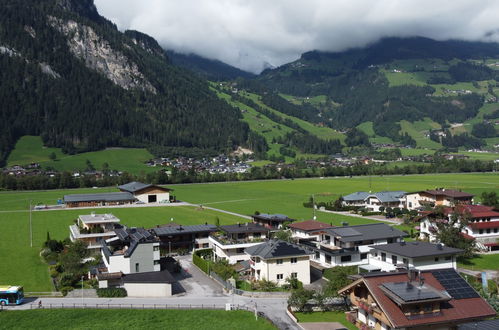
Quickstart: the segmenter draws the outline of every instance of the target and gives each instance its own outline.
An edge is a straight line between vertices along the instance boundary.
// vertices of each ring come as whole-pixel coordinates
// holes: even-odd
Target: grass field
[[[489,254],[487,255],[477,255],[473,258],[465,263],[459,262],[457,267],[468,268],[466,269],[477,270],[491,269],[498,270],[499,268],[499,254]]]
[[[108,163],[110,169],[114,170],[125,171],[136,174],[158,171],[156,168],[145,165],[144,162],[155,157],[145,149],[135,148],[110,148],[105,150],[71,155],[63,154],[59,148],[48,148],[44,147],[40,136],[23,136],[16,144],[15,148],[11,153],[7,161],[8,166],[16,165],[23,165],[35,162],[39,163],[44,168],[51,167],[60,171],[84,170],[87,166],[85,161],[89,160],[97,170],[102,169],[104,163]],[[56,155],[56,160],[52,161],[49,157],[53,151]]]
[[[361,190],[367,191],[396,190],[412,191],[440,187],[465,190],[478,196],[484,191],[495,191],[499,193],[499,176],[495,173],[488,174],[450,174],[372,177],[335,178],[239,182],[200,184],[174,185],[175,195],[181,200],[248,215],[252,214],[257,210],[262,213],[282,213],[299,220],[312,219],[313,210],[303,207],[302,203],[314,194],[317,201],[332,201],[342,195]],[[0,283],[14,284],[19,283],[25,286],[26,291],[52,291],[47,266],[41,260],[38,254],[48,230],[52,238],[63,239],[69,235],[68,227],[79,214],[89,214],[92,209],[80,210],[36,211],[32,213],[33,233],[34,242],[32,249],[29,244],[29,218],[28,205],[29,199],[45,204],[52,204],[65,194],[74,193],[116,191],[115,188],[24,192],[0,192],[0,228],[2,228],[0,244]],[[156,207],[93,209],[98,213],[110,212],[120,218],[125,225],[151,227],[169,222],[172,218],[175,223],[188,224],[214,223],[217,216],[222,224],[242,222],[242,218],[210,210],[181,206]],[[316,211],[318,221],[340,225],[344,221],[352,225],[375,222],[372,220],[364,219]]]
[[[414,139],[417,143],[417,147],[421,148],[438,149],[442,148],[442,145],[424,136],[424,132],[430,129],[436,127],[431,120],[426,119],[425,121],[420,121],[413,123],[404,120],[400,122],[401,130],[402,133],[406,133]]]
[[[327,312],[313,312],[309,313],[295,312],[295,316],[298,320],[299,323],[310,322],[338,322],[348,329],[353,330],[358,329],[352,324],[346,320],[345,313],[340,311],[329,311]]]
[[[267,320],[260,318],[256,320],[251,312],[241,311],[197,310],[120,310],[64,309],[42,310],[12,311],[0,313],[0,328],[5,329],[149,329],[153,328],[166,329],[244,329],[276,329]]]
[[[381,144],[385,143],[390,144],[394,143],[394,141],[387,137],[380,136],[375,134],[373,127],[373,122],[369,121],[367,121],[357,126],[357,128],[367,134],[371,143],[377,143]]]

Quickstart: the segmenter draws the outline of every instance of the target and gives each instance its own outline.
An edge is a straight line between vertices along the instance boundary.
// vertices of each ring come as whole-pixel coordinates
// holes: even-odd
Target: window
[[[488,234],[492,233],[491,232],[490,228],[486,230],[486,233]]]
[[[283,278],[283,274],[277,274],[277,280],[282,280]]]
[[[325,259],[327,264],[331,264],[332,259],[331,256],[327,255],[326,255]]]
[[[159,265],[160,264],[159,260],[154,260],[154,265]]]
[[[297,258],[291,258],[290,260],[292,264],[298,263],[297,262]]]
[[[439,257],[435,257],[434,260],[436,262],[440,261],[439,260]]]
[[[397,264],[397,256],[396,255],[392,255],[392,264],[395,265]]]
[[[408,263],[408,259],[407,258],[403,258],[403,262],[406,266]]]
[[[447,256],[446,255],[445,260],[448,261],[452,260],[452,256]]]
[[[236,253],[240,254],[244,253],[245,248],[237,248],[236,251]]]
[[[315,259],[320,259],[320,253],[319,252],[315,252]]]
[[[256,238],[260,238],[261,237],[261,233],[253,233],[253,237]]]
[[[135,266],[135,272],[139,272],[140,267],[139,269],[139,263],[136,263]]]
[[[204,248],[209,248],[209,243],[203,243],[202,246]]]
[[[283,259],[277,259],[276,262],[276,264],[281,265],[279,264],[283,264]]]
[[[483,234],[483,229],[480,229],[479,232],[479,234]]]
[[[348,256],[343,256],[341,257],[341,261],[344,262],[351,261],[351,255],[346,255]]]
[[[299,275],[295,272],[291,273],[291,278],[295,278],[295,280],[298,276]]]
[[[367,253],[364,253],[360,254],[361,261],[362,260],[367,259]]]
[[[384,262],[386,262],[386,253],[381,253],[381,260]]]
[[[498,231],[498,229],[496,228],[494,228],[494,233],[497,233]]]
[[[159,251],[159,246],[154,246],[153,249],[153,251]]]

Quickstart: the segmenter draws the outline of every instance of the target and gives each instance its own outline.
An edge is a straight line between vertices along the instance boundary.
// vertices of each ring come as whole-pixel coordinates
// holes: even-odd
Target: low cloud
[[[121,30],[132,29],[146,33],[156,38],[163,47],[185,53],[194,53],[209,58],[219,60],[248,71],[259,72],[268,65],[278,66],[298,58],[301,53],[312,50],[339,51],[368,44],[389,36],[422,36],[439,40],[454,39],[490,41],[499,42],[499,21],[496,16],[499,11],[499,1],[493,0],[472,1],[466,0],[443,1],[435,0],[402,1],[398,0],[211,0],[150,0],[146,1],[132,0],[94,0],[100,13],[115,23]]]

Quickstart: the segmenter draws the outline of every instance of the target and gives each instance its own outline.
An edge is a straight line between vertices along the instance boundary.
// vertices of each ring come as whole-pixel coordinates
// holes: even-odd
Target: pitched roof
[[[384,203],[391,202],[397,202],[407,193],[404,191],[384,191],[372,193],[368,192],[360,191],[344,196],[342,200],[349,201],[363,201],[370,197],[374,197]]]
[[[170,189],[158,186],[151,184],[147,184],[139,182],[134,181],[123,185],[118,186],[118,189],[132,193],[134,193],[149,187],[155,187],[160,189],[169,191]]]
[[[292,219],[285,215],[281,214],[267,214],[263,213],[258,215],[255,215],[251,216],[255,219],[268,220],[282,222],[291,221],[295,221],[295,219]]]
[[[306,221],[292,223],[292,224],[288,225],[289,228],[296,229],[303,231],[313,231],[331,228],[335,227],[319,221],[313,220],[306,220]]]
[[[457,329],[460,330],[495,330],[499,329],[499,319],[494,319],[492,320],[481,321],[475,322],[466,323],[464,324],[458,325]]]
[[[444,212],[447,214],[452,214],[450,213],[456,212],[460,214],[469,214],[473,218],[482,218],[495,217],[499,217],[499,212],[494,211],[494,207],[482,205],[458,205],[454,208],[445,208]]]
[[[441,255],[456,254],[463,252],[463,250],[458,249],[445,246],[441,244],[435,244],[427,242],[402,242],[398,243],[394,243],[378,245],[373,245],[369,247],[382,251],[385,251],[394,254],[406,257],[412,258],[416,258],[420,257]]]
[[[250,223],[246,222],[248,223],[229,225],[224,225],[219,227],[220,229],[221,230],[227,233],[250,233],[267,232],[270,230],[269,229],[257,223]]]
[[[258,256],[264,259],[269,259],[282,257],[303,256],[311,254],[305,250],[297,245],[287,242],[280,240],[269,240],[269,241],[250,247],[246,248],[245,252],[252,256]]]
[[[499,221],[488,221],[490,222],[486,222],[470,223],[467,225],[471,227],[471,228],[478,229],[484,229],[499,228]]]
[[[365,200],[370,193],[368,192],[362,191],[358,191],[360,192],[355,192],[353,193],[342,197],[344,201],[361,201]]]
[[[438,196],[445,196],[453,198],[470,198],[474,196],[474,195],[464,192],[455,190],[447,189],[434,189],[436,190],[432,190],[420,191],[431,195]]]
[[[369,224],[350,226],[337,227],[326,229],[326,232],[329,232],[332,236],[339,237],[340,241],[346,242],[359,241],[380,239],[387,238],[405,237],[409,235],[408,234],[384,223],[377,223],[373,224]]]
[[[405,271],[400,273],[382,273],[366,276],[358,280],[364,282],[377,303],[395,328],[402,328],[420,325],[424,325],[428,326],[434,324],[445,323],[470,320],[491,317],[496,315],[495,311],[483,298],[479,297],[457,299],[452,298],[446,303],[447,307],[441,309],[439,314],[425,317],[408,319],[397,304],[383,291],[382,286],[384,283],[395,282],[407,282],[407,275]],[[446,289],[433,274],[432,271],[426,271],[422,273],[425,280],[425,284],[443,293]],[[452,268],[448,272],[456,272]],[[469,285],[466,289],[473,290]]]
[[[182,225],[154,228],[150,229],[155,233],[156,236],[170,236],[183,234],[190,233],[213,232],[217,231],[217,226],[210,224],[205,224],[203,225],[198,225],[182,226]]]
[[[87,202],[102,201],[109,202],[128,201],[132,201],[136,199],[131,193],[127,192],[112,192],[110,193],[106,193],[84,194],[77,194],[65,195],[63,199],[65,203],[76,202]]]
[[[153,283],[172,283],[176,282],[175,280],[168,270],[161,271],[157,271],[137,273],[125,274],[123,277],[123,283],[140,283],[144,284]]]

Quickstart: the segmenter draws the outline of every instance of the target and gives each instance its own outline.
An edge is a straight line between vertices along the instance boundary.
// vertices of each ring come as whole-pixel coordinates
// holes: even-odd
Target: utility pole
[[[29,218],[30,236],[30,247],[33,247],[33,242],[32,225],[32,201],[30,198],[29,205]]]
[[[313,210],[313,220],[316,220],[316,209],[315,198],[315,194],[312,194]]]

